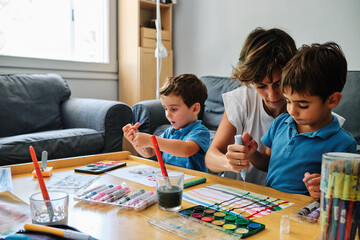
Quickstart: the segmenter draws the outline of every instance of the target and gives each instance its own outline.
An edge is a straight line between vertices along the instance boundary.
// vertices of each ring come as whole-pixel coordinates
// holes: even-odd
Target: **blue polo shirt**
[[[205,155],[210,145],[210,134],[208,129],[203,125],[202,125],[200,120],[199,120],[182,129],[176,130],[172,127],[168,128],[164,133],[159,136],[167,139],[175,139],[185,141],[191,140],[195,142],[199,145],[200,149],[197,153],[189,157],[180,157],[174,156],[164,152],[162,154],[165,163],[196,170],[200,171],[207,172],[207,169],[205,165]]]
[[[265,185],[285,192],[305,194],[309,195],[308,191],[302,180],[305,172],[314,173],[321,173],[322,154],[329,152],[343,152],[356,153],[356,144],[355,140],[350,134],[340,127],[337,117],[333,116],[333,120],[326,126],[314,132],[311,132],[298,134],[295,121],[288,113],[284,113],[275,119],[266,133],[261,139],[264,145],[271,148],[271,155],[268,169],[268,173]]]

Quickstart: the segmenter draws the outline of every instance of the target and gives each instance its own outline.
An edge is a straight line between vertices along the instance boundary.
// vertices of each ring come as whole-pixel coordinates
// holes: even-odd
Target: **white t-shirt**
[[[263,102],[261,97],[254,88],[249,88],[245,86],[242,86],[234,90],[226,93],[222,94],[225,110],[230,123],[236,128],[236,134],[243,134],[244,132],[248,132],[258,144],[258,152],[264,152],[266,148],[261,142],[260,139],[267,131],[274,119],[274,118],[266,113],[263,106]],[[250,164],[250,166],[247,170],[246,181],[261,185],[265,185],[265,181],[267,173],[257,169]],[[227,177],[242,180],[242,179],[239,173],[231,172],[225,172],[223,176]]]
[[[254,87],[250,88],[245,86],[242,86],[234,90],[226,93],[222,94],[225,110],[230,123],[236,128],[236,134],[243,134],[244,132],[248,132],[258,144],[258,151],[263,153],[266,149],[266,147],[260,140],[262,136],[266,133],[274,119],[274,118],[266,113],[263,104],[262,97],[257,92]],[[257,169],[250,164],[250,166],[247,170],[246,181],[261,185],[265,185],[265,182],[267,173]],[[230,172],[224,172],[223,176],[239,180],[242,180],[240,173]],[[339,115],[333,112],[339,120],[340,126],[344,123],[345,119]]]

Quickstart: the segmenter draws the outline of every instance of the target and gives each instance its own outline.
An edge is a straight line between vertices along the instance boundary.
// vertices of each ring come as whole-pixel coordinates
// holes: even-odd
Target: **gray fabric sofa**
[[[212,140],[220,123],[224,110],[222,98],[222,93],[233,90],[240,86],[240,82],[226,77],[206,76],[200,78],[206,85],[208,92],[208,99],[206,100],[204,109],[199,115],[199,119],[201,119],[203,123],[210,131]],[[358,92],[360,91],[360,71],[349,71],[347,77],[347,81],[342,93],[343,95],[341,102],[333,111],[343,116],[346,120],[343,126],[343,128],[353,135],[358,144],[358,152],[360,152],[360,96]],[[137,103],[132,107],[133,117],[133,123],[140,122],[139,131],[157,135],[161,134],[164,130],[170,126],[165,116],[164,109],[163,109],[159,100],[148,100]]]
[[[220,123],[224,111],[224,107],[222,97],[222,93],[228,92],[237,88],[241,85],[239,81],[225,77],[207,76],[199,78],[203,81],[207,88],[208,93],[208,97],[201,111],[197,117],[202,120],[202,124],[208,128],[210,132],[211,141],[215,135],[217,128]],[[171,126],[165,116],[165,112],[161,104],[160,100],[146,100],[136,104],[132,107],[133,117],[133,123],[140,122],[139,131],[157,135],[159,135],[169,127]]]
[[[131,122],[132,114],[130,107],[121,102],[95,99],[75,98],[70,98],[71,92],[67,82],[60,76],[56,74],[9,74],[0,76],[0,165],[7,165],[31,162],[29,146],[33,146],[40,161],[42,151],[47,150],[49,160],[61,158],[110,152],[121,151],[123,136],[122,127]]]

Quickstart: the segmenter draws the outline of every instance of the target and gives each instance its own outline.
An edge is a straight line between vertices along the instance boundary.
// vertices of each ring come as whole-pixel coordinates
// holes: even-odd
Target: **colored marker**
[[[134,206],[134,210],[136,211],[140,211],[155,203],[156,201],[157,203],[157,196],[158,195],[154,194],[145,199],[141,200]]]
[[[298,212],[298,214],[300,217],[304,217],[307,216],[307,215],[320,207],[320,202],[318,201],[316,201],[303,208]]]
[[[120,185],[116,185],[118,186],[112,187],[101,192],[100,192],[92,197],[91,200],[96,200],[106,195],[107,194],[111,193],[117,190],[122,188],[122,186]]]
[[[129,191],[131,190],[127,187],[125,187],[123,188],[108,194],[100,198],[99,201],[104,201],[111,202],[115,200],[113,199],[117,199],[119,198],[127,193],[131,192]]]
[[[84,191],[77,195],[77,197],[81,197],[86,195],[87,194],[91,192],[96,191],[105,186],[107,185],[103,184],[98,186],[97,186],[85,191]]]
[[[145,193],[141,195],[140,195],[129,201],[124,204],[124,207],[130,209],[134,207],[134,205],[135,205],[140,202],[140,200],[146,199],[148,197],[154,194],[154,192],[153,191],[149,191]]]
[[[145,191],[144,189],[142,189],[138,190],[138,191],[134,193],[129,196],[123,198],[118,201],[117,204],[122,204],[142,194],[146,192]]]
[[[333,200],[333,206],[332,229],[332,233],[333,239],[336,239],[338,230],[338,226],[340,217],[340,213],[339,206],[340,208],[339,202],[340,204],[340,199],[337,197],[336,196]],[[334,184],[336,188],[338,185],[339,179],[339,175],[342,170],[341,169],[341,162],[338,163],[334,165],[335,178],[335,182]]]
[[[309,222],[315,222],[319,219],[320,215],[320,207],[316,209],[310,213],[308,215],[306,219]]]
[[[95,191],[92,192],[88,194],[84,197],[84,199],[88,199],[102,191],[108,189],[108,188],[112,188],[114,186],[112,185],[107,185],[109,186],[104,186]]]
[[[184,188],[186,188],[196,185],[203,183],[207,182],[206,181],[206,178],[202,177],[204,178],[201,178],[189,181],[185,183],[184,184]]]
[[[350,234],[350,239],[355,239],[356,233],[356,229],[358,228],[357,223],[360,222],[359,220],[360,210],[360,202],[355,202],[354,204],[355,206],[353,218]],[[360,232],[360,227],[358,231]]]
[[[235,144],[241,145],[243,144],[242,139],[242,135],[235,135]],[[246,169],[242,169],[241,171],[240,169],[240,174],[243,180],[244,184],[244,189],[245,187],[245,183],[246,173]]]

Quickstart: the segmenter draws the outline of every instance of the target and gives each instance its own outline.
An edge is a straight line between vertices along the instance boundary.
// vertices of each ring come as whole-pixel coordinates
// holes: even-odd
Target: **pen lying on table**
[[[31,231],[35,231],[40,232],[49,233],[66,238],[81,240],[91,240],[92,238],[90,235],[75,231],[71,230],[65,230],[53,227],[43,226],[45,225],[31,224],[25,224],[24,227],[25,230]]]

